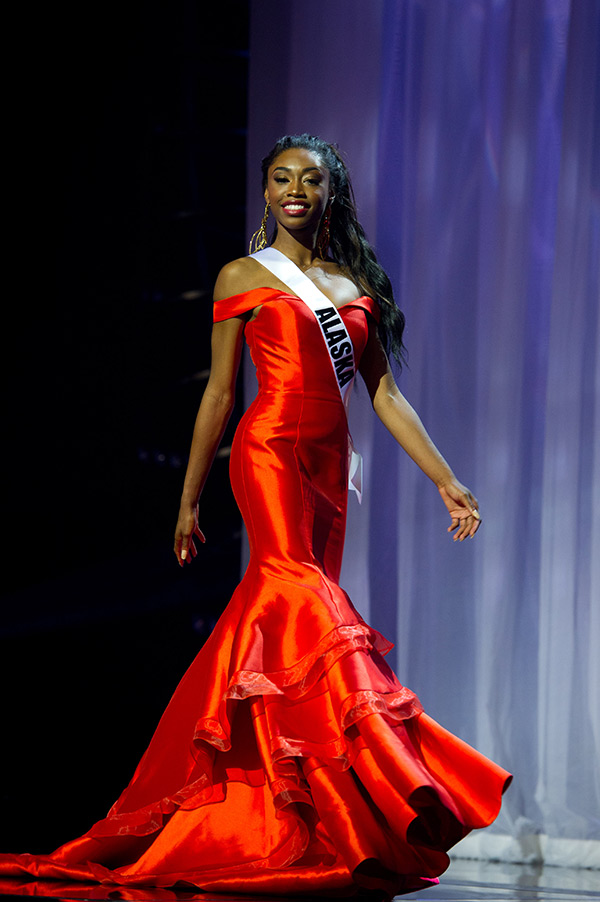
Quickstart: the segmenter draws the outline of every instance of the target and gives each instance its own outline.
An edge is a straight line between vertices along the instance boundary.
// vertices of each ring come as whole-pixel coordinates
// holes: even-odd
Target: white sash
[[[249,255],[271,272],[308,306],[319,326],[331,363],[342,401],[348,414],[350,392],[355,376],[355,366],[352,342],[338,309],[297,265],[275,248],[269,247]],[[362,493],[362,457],[354,448],[349,432],[349,488],[355,492],[360,504]]]

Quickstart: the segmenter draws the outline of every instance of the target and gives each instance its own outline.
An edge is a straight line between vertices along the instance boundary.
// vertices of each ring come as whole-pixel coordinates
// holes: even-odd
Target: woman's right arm
[[[198,525],[197,512],[198,501],[233,408],[235,399],[235,385],[242,351],[245,317],[234,317],[213,325],[211,344],[212,359],[210,375],[200,405],[195,424],[175,535],[174,550],[180,566],[186,561],[190,562],[197,553],[194,541],[194,534],[204,543],[205,539]]]

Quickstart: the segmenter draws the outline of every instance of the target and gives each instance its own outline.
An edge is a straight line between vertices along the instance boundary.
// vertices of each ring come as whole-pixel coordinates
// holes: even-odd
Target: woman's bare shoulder
[[[215,301],[222,300],[251,290],[255,288],[264,287],[269,280],[264,277],[269,275],[258,262],[249,257],[240,257],[226,264],[220,271],[216,281],[213,296]]]

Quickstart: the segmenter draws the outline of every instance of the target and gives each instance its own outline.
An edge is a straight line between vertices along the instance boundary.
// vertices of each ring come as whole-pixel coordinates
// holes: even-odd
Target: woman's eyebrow
[[[300,171],[304,173],[311,171],[315,171],[321,174],[321,170],[317,167],[311,167],[306,167]],[[282,166],[278,166],[272,171],[275,172],[281,170],[288,172],[291,171],[289,167]]]

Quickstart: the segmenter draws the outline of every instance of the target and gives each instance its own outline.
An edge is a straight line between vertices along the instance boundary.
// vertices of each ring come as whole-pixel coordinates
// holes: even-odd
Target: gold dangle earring
[[[321,259],[326,260],[327,258],[330,239],[331,204],[329,202],[324,214],[317,239],[317,249]]]
[[[267,199],[263,217],[259,228],[252,236],[250,241],[248,254],[250,254],[263,249],[267,246],[268,241],[267,234],[267,221],[270,208],[270,204]]]

